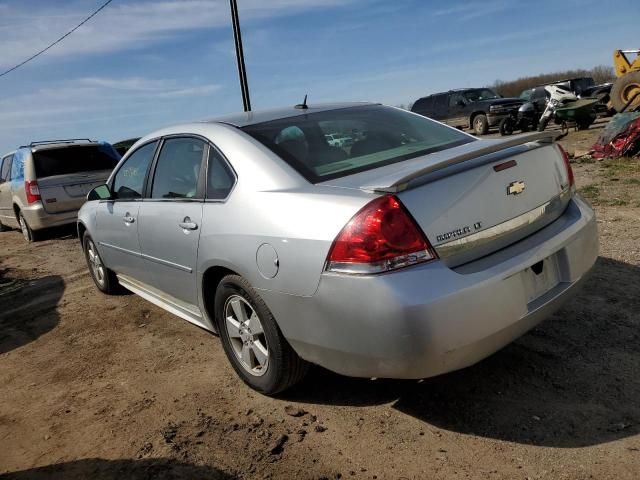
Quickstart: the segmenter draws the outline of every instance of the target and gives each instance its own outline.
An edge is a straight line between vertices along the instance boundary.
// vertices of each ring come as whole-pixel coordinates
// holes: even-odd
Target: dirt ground
[[[89,277],[78,241],[68,230],[52,232],[47,239],[28,246],[17,231],[0,233],[0,477],[10,479],[265,479],[269,478],[444,479],[636,479],[640,477],[640,175],[638,160],[574,163],[578,187],[596,205],[601,239],[601,256],[585,288],[557,314],[511,345],[472,368],[425,381],[349,380],[316,367],[299,387],[274,400],[255,393],[237,380],[216,337],[159,309],[134,294],[107,298],[96,290]],[[599,123],[587,132],[573,132],[561,141],[571,150],[592,143],[603,125]]]

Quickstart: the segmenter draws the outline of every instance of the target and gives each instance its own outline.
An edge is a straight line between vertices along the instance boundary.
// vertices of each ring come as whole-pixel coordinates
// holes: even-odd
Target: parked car
[[[594,212],[576,192],[568,156],[548,133],[536,133],[500,141],[484,141],[424,117],[400,109],[374,104],[336,104],[253,112],[159,130],[139,140],[120,162],[105,185],[93,189],[78,216],[78,232],[92,277],[99,291],[113,294],[120,285],[184,319],[219,334],[225,353],[236,372],[250,387],[267,394],[277,393],[301,380],[310,362],[348,376],[419,379],[466,367],[495,352],[550,315],[580,285],[598,256],[598,241]],[[361,125],[367,137],[354,143],[349,152],[329,145],[322,129],[330,125]]]
[[[421,98],[413,104],[411,111],[442,122],[457,128],[470,128],[478,135],[485,135],[491,127],[497,127],[502,120],[513,115],[517,117],[517,110],[525,102],[516,98],[502,98],[492,90],[488,88],[474,88],[468,89],[452,90],[448,92],[438,93]]]
[[[331,146],[340,147],[342,143],[342,141],[341,137],[337,134],[325,134],[325,136],[327,143]]]
[[[85,201],[87,193],[96,186],[104,183],[121,157],[108,143],[74,139],[34,142],[27,146],[23,146],[3,157],[0,170],[0,230],[9,227],[20,228],[26,241],[33,241],[40,231],[46,228],[76,223],[78,210]]]

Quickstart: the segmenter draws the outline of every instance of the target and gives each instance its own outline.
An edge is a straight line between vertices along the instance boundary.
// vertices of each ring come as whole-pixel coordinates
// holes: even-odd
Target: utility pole
[[[246,112],[251,111],[251,107],[248,84],[245,65],[239,20],[237,4],[236,0],[230,0],[230,4],[233,28],[236,54],[238,71],[244,110]]]

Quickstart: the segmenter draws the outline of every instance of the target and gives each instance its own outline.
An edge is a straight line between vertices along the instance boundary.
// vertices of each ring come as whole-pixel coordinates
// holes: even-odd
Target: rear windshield
[[[70,146],[54,149],[49,149],[33,153],[35,171],[37,179],[51,176],[103,170],[112,170],[116,165],[120,158],[110,145],[90,145],[86,146]]]
[[[352,107],[307,114],[246,126],[243,130],[278,155],[313,184],[380,167],[475,141],[472,137],[421,116],[398,109],[376,105]],[[329,144],[327,138],[332,135],[345,141],[340,144]]]

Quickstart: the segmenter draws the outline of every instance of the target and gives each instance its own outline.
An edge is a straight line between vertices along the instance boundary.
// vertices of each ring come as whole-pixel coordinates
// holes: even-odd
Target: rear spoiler
[[[430,164],[408,173],[391,174],[381,178],[377,182],[377,184],[364,187],[361,189],[381,193],[397,193],[407,189],[409,182],[427,174],[473,159],[505,150],[513,147],[536,142],[538,145],[532,147],[536,148],[553,143],[557,138],[561,136],[560,132],[533,132],[535,133],[524,134],[508,140],[492,143],[469,152],[464,152],[440,162],[434,164]]]

